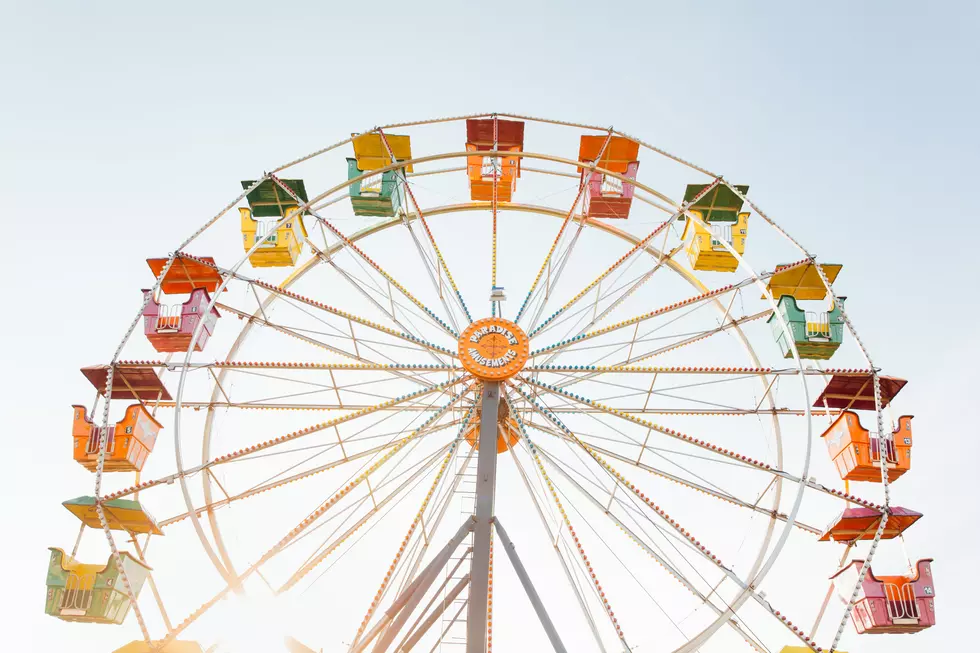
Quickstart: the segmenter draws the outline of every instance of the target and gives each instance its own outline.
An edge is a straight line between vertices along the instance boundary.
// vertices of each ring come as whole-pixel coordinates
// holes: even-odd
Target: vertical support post
[[[484,381],[481,402],[481,415],[477,472],[473,553],[467,617],[467,638],[466,653],[486,653],[489,573],[492,521],[494,514],[494,504],[497,457],[498,417],[500,393],[499,382]]]

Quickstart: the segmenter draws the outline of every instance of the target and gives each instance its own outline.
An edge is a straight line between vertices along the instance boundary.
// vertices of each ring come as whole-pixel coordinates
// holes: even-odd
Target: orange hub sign
[[[502,318],[485,318],[472,323],[463,331],[458,343],[458,352],[463,368],[481,380],[496,381],[507,379],[518,373],[523,367],[529,356],[529,338],[517,324]]]

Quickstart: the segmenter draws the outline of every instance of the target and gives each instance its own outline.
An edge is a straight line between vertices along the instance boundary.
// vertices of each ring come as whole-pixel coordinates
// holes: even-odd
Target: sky
[[[976,192],[969,176],[980,161],[975,74],[980,7],[970,2],[677,3],[625,2],[614,5],[528,1],[497,6],[456,3],[236,3],[5,2],[0,6],[0,179],[8,237],[0,273],[9,304],[2,331],[6,376],[0,406],[8,435],[8,513],[0,548],[11,568],[2,601],[7,649],[45,652],[71,641],[72,633],[41,613],[42,577],[48,546],[68,547],[75,530],[57,505],[86,479],[64,459],[68,405],[91,400],[76,368],[109,358],[132,315],[142,258],[166,252],[229,201],[236,181],[380,123],[488,111],[511,111],[616,127],[739,181],[748,180],[764,209],[824,260],[844,262],[851,317],[883,372],[909,379],[899,410],[917,415],[916,466],[900,496],[927,516],[906,538],[918,556],[936,558],[938,626],[915,637],[862,638],[850,649],[899,653],[952,647],[970,636],[978,565],[974,469],[980,450],[974,393],[980,362],[980,310],[967,294],[980,278],[975,265]],[[83,653],[105,651],[101,642],[73,647]]]

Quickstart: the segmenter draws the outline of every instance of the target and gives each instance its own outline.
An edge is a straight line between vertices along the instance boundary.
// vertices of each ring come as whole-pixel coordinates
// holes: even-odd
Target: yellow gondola
[[[297,206],[284,208],[288,217],[260,247],[249,255],[249,261],[253,267],[289,267],[294,265],[301,253],[307,234],[302,218],[295,213]],[[261,240],[278,221],[278,217],[259,219],[254,218],[249,208],[240,207],[241,229],[243,236],[243,245],[246,252],[251,250],[257,240]]]
[[[739,213],[735,223],[707,222],[707,228],[693,220],[687,220],[682,238],[690,262],[694,270],[726,272],[734,272],[738,266],[738,259],[725,248],[721,241],[727,242],[740,256],[744,253],[749,212]],[[702,217],[701,212],[692,210],[692,214]]]
[[[382,168],[391,164],[392,160],[380,134],[374,132],[351,136],[358,169],[363,172]],[[401,161],[412,159],[410,137],[406,135],[399,135],[385,134],[384,137],[396,160]],[[413,172],[413,166],[409,165],[404,169],[408,172]]]
[[[144,640],[138,640],[130,643],[114,651],[114,653],[203,653],[203,649],[198,643],[191,641],[184,641],[174,640],[161,647],[161,641],[152,641],[155,648],[151,648]]]
[[[110,529],[126,531],[132,533],[163,535],[155,520],[142,506],[138,501],[123,499],[116,499],[102,502],[103,510]],[[95,508],[95,498],[90,496],[83,496],[63,502],[65,507],[89,527],[101,530],[101,524]]]

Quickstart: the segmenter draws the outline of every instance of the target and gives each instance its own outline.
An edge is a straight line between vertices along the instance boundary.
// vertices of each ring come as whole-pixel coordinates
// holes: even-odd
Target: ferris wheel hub
[[[458,342],[458,352],[463,368],[478,379],[489,381],[499,381],[513,377],[522,369],[529,356],[529,339],[525,332],[514,322],[498,317],[492,317],[474,321],[462,333]]]

